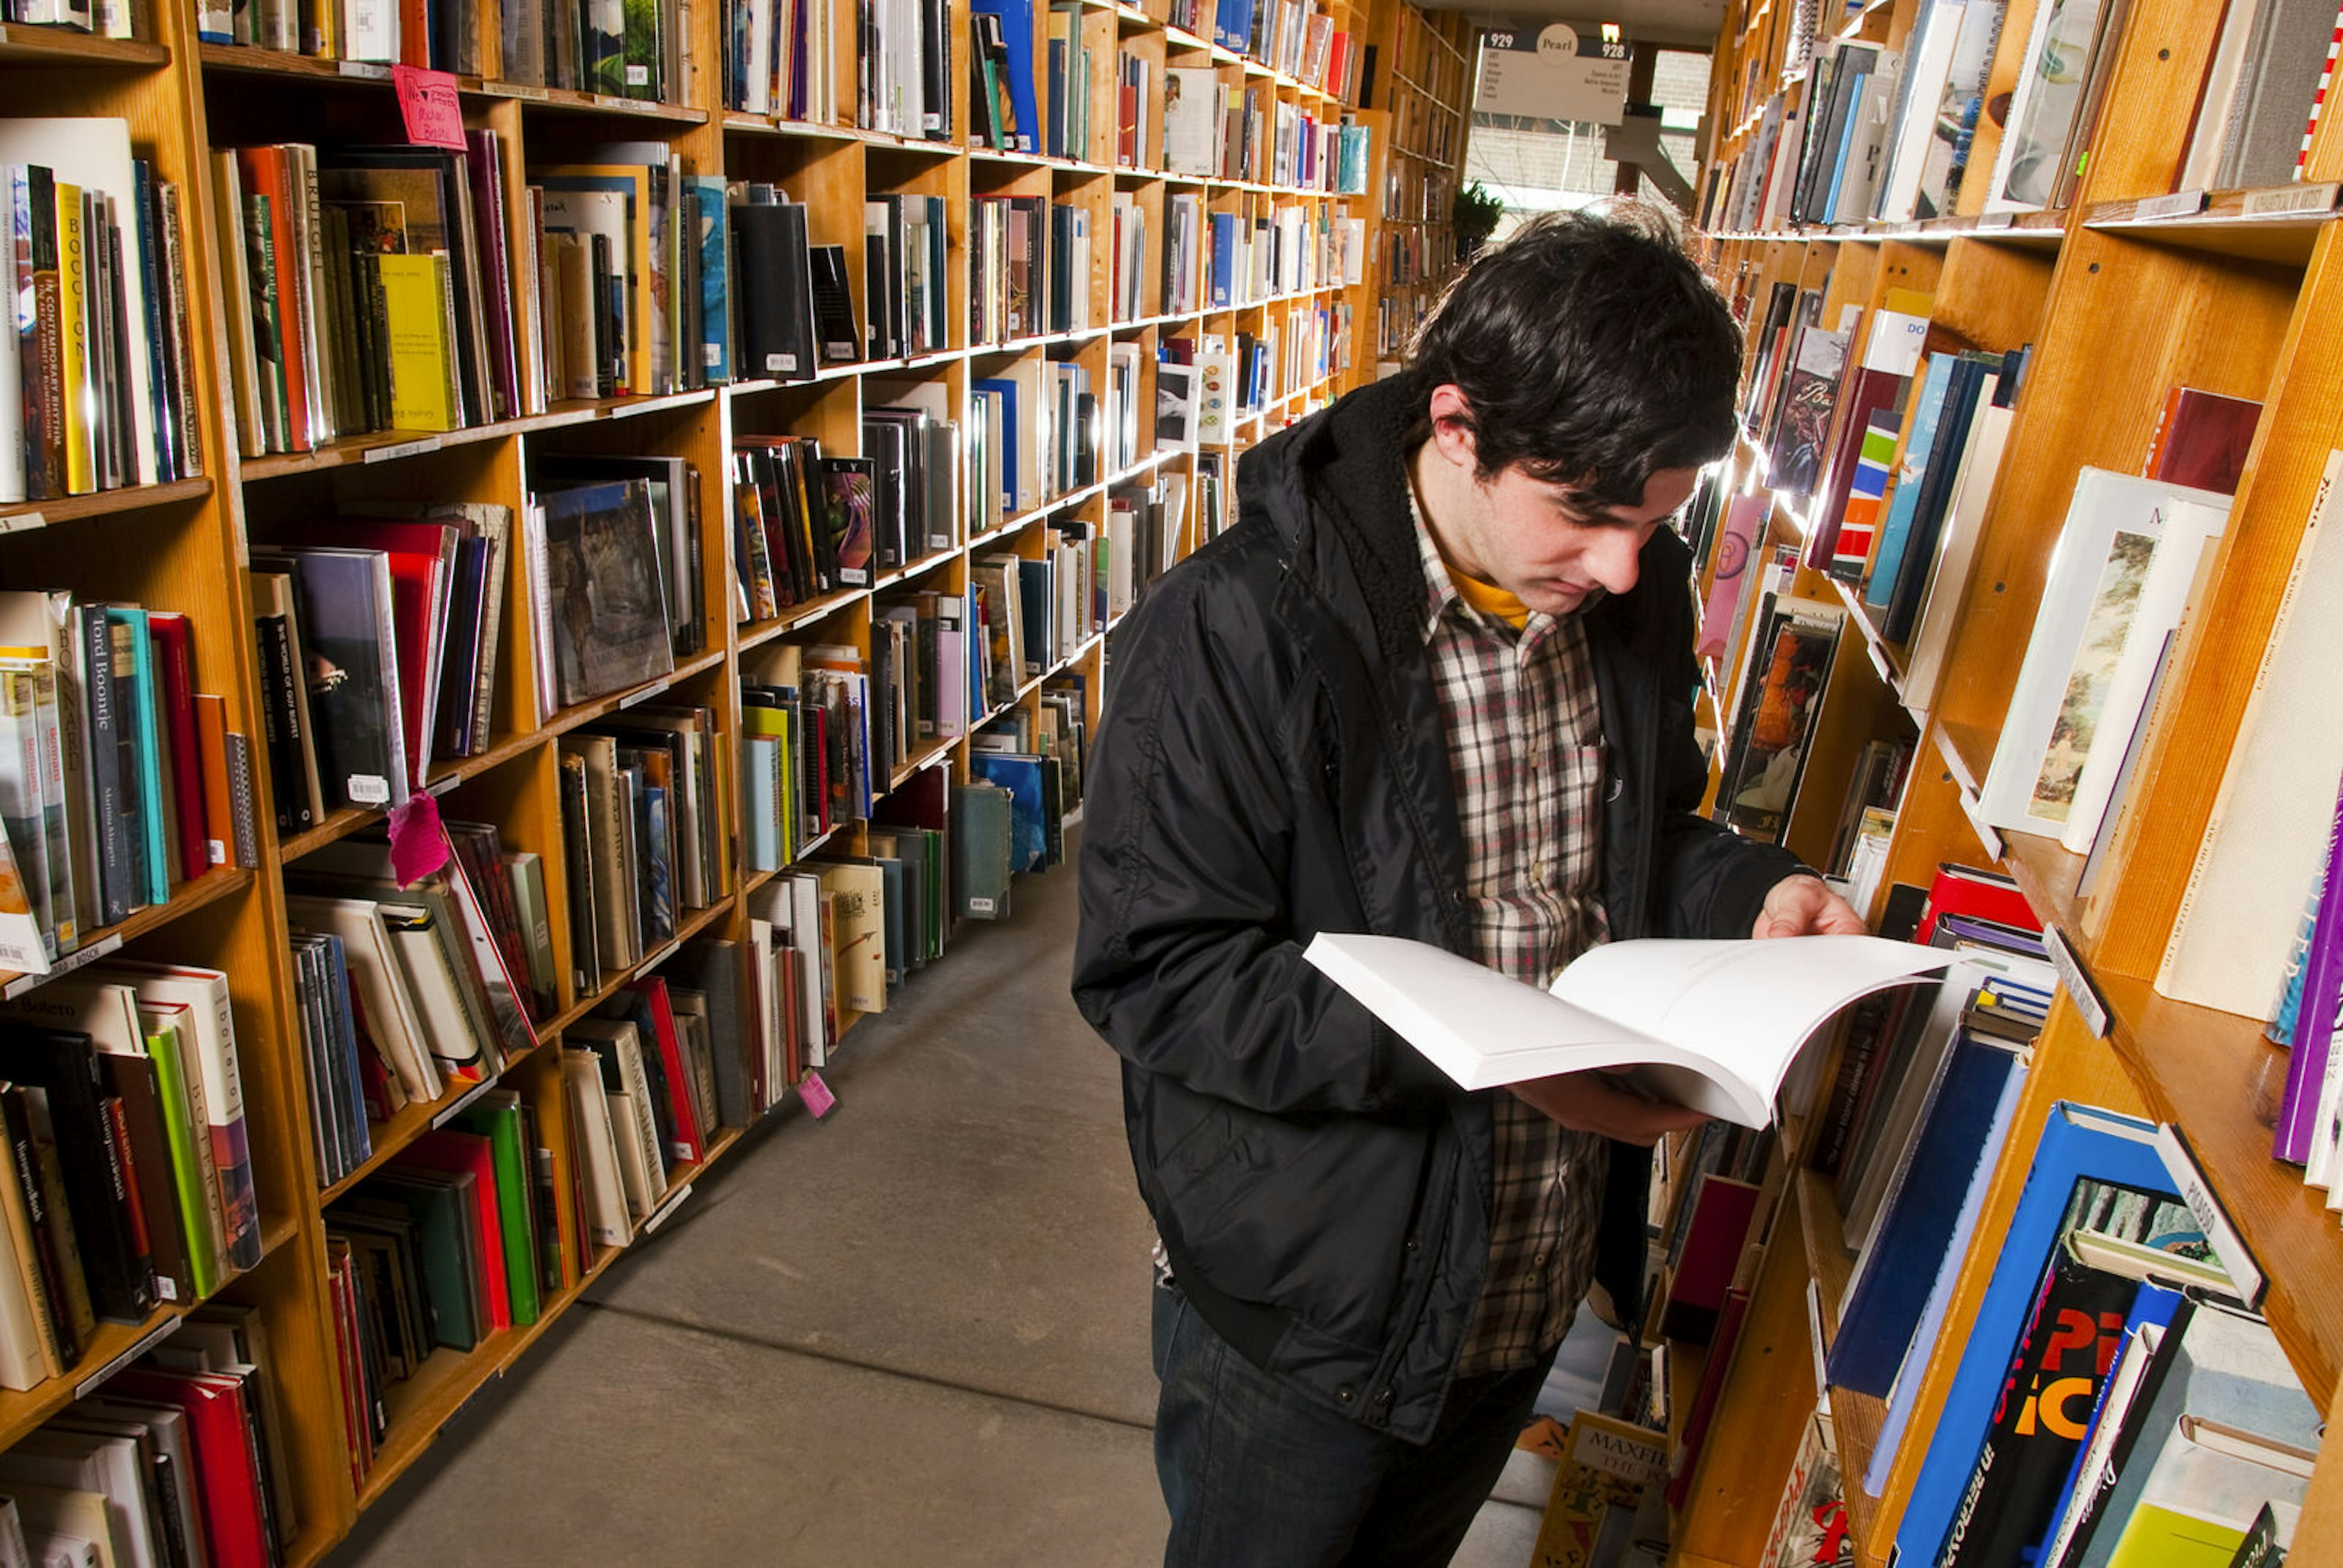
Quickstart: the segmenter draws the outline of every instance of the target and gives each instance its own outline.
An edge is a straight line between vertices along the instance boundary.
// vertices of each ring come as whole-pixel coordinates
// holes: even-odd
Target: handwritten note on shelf
[[[464,126],[457,77],[449,73],[402,65],[393,65],[391,75],[408,139],[414,144],[465,151]]]

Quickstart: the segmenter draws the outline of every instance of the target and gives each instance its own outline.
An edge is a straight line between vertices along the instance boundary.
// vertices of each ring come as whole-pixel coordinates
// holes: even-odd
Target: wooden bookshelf
[[[1776,283],[1824,290],[1821,318],[1880,308],[1891,286],[1931,296],[1929,351],[2031,349],[2026,377],[1966,579],[1936,584],[1952,632],[1934,694],[1906,690],[1913,649],[1887,638],[1852,586],[1800,568],[1791,590],[1845,608],[1840,657],[1799,794],[1799,810],[1835,816],[1862,740],[1900,739],[1915,747],[1885,879],[1926,885],[1939,861],[2000,867],[2077,959],[2095,995],[2055,1003],[1937,1339],[1905,1365],[1918,1392],[1899,1446],[1884,1454],[1881,1402],[1830,1390],[1858,1563],[1885,1563],[2026,1175],[2047,1107],[2066,1099],[2177,1124],[2270,1282],[2265,1312],[2312,1402],[2328,1409],[2343,1369],[2343,1227],[2298,1171],[2270,1158],[2271,1129],[2288,1059],[2263,1039],[2263,1022],[2170,1000],[2154,984],[2328,457],[2343,427],[2343,271],[2333,184],[2343,173],[2343,135],[2322,120],[2300,183],[2274,189],[2178,191],[2190,115],[2217,32],[2178,0],[2133,6],[2111,51],[2105,104],[2071,204],[2042,212],[1986,213],[1986,178],[1965,180],[1952,212],[1930,219],[1704,235],[1704,262],[1723,292],[1763,307]],[[2079,470],[2142,473],[2167,391],[2181,385],[2258,400],[2263,410],[2224,537],[2142,743],[2134,785],[2087,889],[2085,859],[2049,836],[1990,829],[1979,808]],[[1829,1182],[1799,1175],[1775,1221],[1751,1316],[1715,1420],[1735,1441],[1704,1456],[1676,1539],[1684,1560],[1756,1563],[1795,1443],[1775,1445],[1764,1462],[1746,1452],[1787,1402],[1811,1410],[1815,1392],[1806,1357],[1785,1353],[1789,1295],[1814,1286],[1827,1342],[1852,1259]],[[1709,166],[1725,188],[1760,147],[1768,97],[1796,110],[1814,84],[1782,0],[1733,0],[1720,31],[1711,86]],[[2325,1445],[2292,1556],[2320,1562],[2343,1551],[2343,1450]],[[1877,0],[1834,28],[1841,37],[1904,48],[1923,9],[1915,0]],[[1786,497],[1775,505],[1758,548],[1804,545],[1812,508]],[[1768,457],[1757,433],[1729,458],[1737,485],[1765,487]],[[2023,62],[2022,29],[2003,31],[1986,81],[2006,86]],[[1722,699],[1746,654],[1736,641],[1706,677]],[[1991,168],[2002,132],[1980,121],[1969,168]],[[1860,1484],[1877,1456],[1887,1480],[1876,1495]]]
[[[0,508],[0,579],[186,611],[195,626],[196,689],[226,697],[234,732],[264,733],[247,569],[253,547],[351,499],[467,500],[520,508],[540,454],[630,451],[688,458],[698,467],[705,580],[704,649],[656,682],[557,711],[538,694],[519,561],[510,578],[490,734],[478,754],[434,765],[427,788],[449,819],[496,822],[508,847],[539,853],[546,869],[558,987],[536,1048],[515,1053],[488,1085],[457,1084],[370,1127],[372,1156],[330,1185],[319,1181],[286,910],[286,883],[306,856],[383,823],[379,809],[337,809],[298,832],[277,832],[265,765],[256,767],[257,869],[216,869],[88,941],[91,948],[203,963],[229,972],[265,1241],[263,1262],[222,1286],[222,1298],[259,1305],[271,1342],[302,1530],[286,1560],[308,1568],[337,1543],[468,1402],[495,1382],[625,1250],[587,1244],[572,1206],[558,1042],[564,1031],[695,937],[745,938],[749,895],[774,878],[741,868],[739,821],[724,822],[732,890],[677,912],[677,936],[582,992],[573,978],[557,782],[562,738],[665,692],[718,712],[719,768],[734,768],[741,687],[780,640],[841,642],[869,654],[878,601],[913,589],[963,590],[971,557],[1005,549],[1038,560],[1054,519],[1104,525],[1111,488],[1174,472],[1191,479],[1216,449],[1233,493],[1235,457],[1374,374],[1376,304],[1386,295],[1384,176],[1399,157],[1432,168],[1428,141],[1394,151],[1395,98],[1410,101],[1411,131],[1462,153],[1466,67],[1462,18],[1427,15],[1397,0],[1330,0],[1332,25],[1378,48],[1368,99],[1355,104],[1213,42],[1209,0],[1191,27],[1170,25],[1171,5],[1084,2],[1081,38],[1093,75],[1088,150],[1100,161],[1114,155],[1114,53],[1203,65],[1322,122],[1353,119],[1371,132],[1365,194],[1188,176],[974,146],[967,98],[968,6],[951,5],[953,123],[942,143],[855,126],[852,30],[824,44],[843,117],[818,125],[730,110],[722,95],[727,7],[682,4],[684,80],[669,102],[646,102],[464,75],[454,82],[468,126],[500,136],[510,200],[534,169],[613,142],[665,144],[696,174],[779,183],[812,214],[815,243],[859,243],[866,194],[896,190],[946,197],[948,342],[917,357],[821,367],[809,381],[747,380],[696,390],[579,402],[441,433],[391,431],[347,437],[309,451],[244,456],[233,423],[226,313],[210,194],[212,150],[278,142],[387,143],[400,135],[389,66],[198,41],[192,6],[138,7],[141,37],[122,42],[35,27],[0,26],[0,90],[11,115],[116,116],[184,200],[202,477]],[[729,453],[739,434],[810,434],[830,453],[857,453],[860,413],[912,386],[938,387],[963,408],[971,379],[1056,359],[1081,364],[1102,387],[1112,345],[1141,348],[1142,427],[1158,350],[1169,337],[1325,334],[1325,362],[1280,358],[1264,404],[1237,420],[1224,449],[1141,448],[1119,470],[889,570],[870,588],[836,592],[761,620],[735,622]],[[417,1377],[389,1389],[390,1428],[363,1481],[353,1483],[327,1276],[325,1211],[490,1085],[518,1091],[554,1152],[568,1277],[532,1326],[491,1333],[470,1353],[436,1352]],[[1165,309],[1156,262],[1167,192],[1243,215],[1299,206],[1310,232],[1342,217],[1365,223],[1364,274],[1352,286],[1318,269],[1303,286],[1229,307]],[[1093,218],[1088,327],[986,344],[970,338],[969,199],[999,192],[1088,205]],[[27,1394],[0,1394],[0,1446],[16,1441],[176,1320],[176,1306],[137,1324],[107,1324],[72,1372]],[[1105,273],[1109,199],[1134,194],[1155,221],[1141,311],[1111,320]],[[1110,638],[1091,634],[987,718],[1038,711],[1045,685],[1074,676],[1097,723]],[[696,1177],[778,1124],[715,1130],[703,1164],[678,1169],[647,1232],[686,1202]],[[943,770],[955,783],[970,778],[968,740],[922,741],[881,788]],[[1423,297],[1443,283],[1448,255],[1432,243],[1400,288]],[[846,822],[800,851],[854,856],[868,848],[866,826]],[[1416,226],[1444,229],[1445,206]],[[1201,543],[1192,516],[1180,554]]]

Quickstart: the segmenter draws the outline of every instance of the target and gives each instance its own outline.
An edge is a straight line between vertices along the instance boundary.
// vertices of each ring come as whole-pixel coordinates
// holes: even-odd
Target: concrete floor
[[[1166,1521],[1151,1460],[1155,1388],[1147,1348],[1150,1227],[1129,1171],[1114,1057],[1083,1023],[1065,993],[1076,903],[1071,867],[1020,880],[1011,922],[964,925],[945,961],[917,975],[888,1014],[860,1023],[824,1075],[840,1104],[820,1124],[793,1103],[703,1181],[660,1232],[634,1247],[501,1383],[484,1392],[327,1560],[327,1568],[770,1563],[797,1568],[1005,1564],[1127,1568],[1160,1562]],[[1520,1453],[1455,1561],[1460,1568],[1519,1568],[1529,1561],[1551,1470]]]

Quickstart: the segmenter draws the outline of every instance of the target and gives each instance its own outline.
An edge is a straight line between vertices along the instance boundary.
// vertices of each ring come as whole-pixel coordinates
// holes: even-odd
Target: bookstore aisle
[[[1052,1568],[1132,1568],[1160,1561],[1165,1518],[1152,1468],[1146,1298],[1150,1228],[1129,1174],[1114,1060],[1067,1000],[1064,972],[1076,916],[1071,867],[1021,884],[1016,921],[970,927],[887,1014],[865,1020],[824,1071],[840,1104],[821,1124],[793,1104],[692,1193],[660,1232],[630,1250],[531,1354],[477,1399],[326,1561],[329,1568],[442,1568],[447,1563],[718,1565],[1046,1564]],[[1460,1568],[1516,1568],[1529,1558],[1545,1485],[1523,1457],[1456,1559]]]

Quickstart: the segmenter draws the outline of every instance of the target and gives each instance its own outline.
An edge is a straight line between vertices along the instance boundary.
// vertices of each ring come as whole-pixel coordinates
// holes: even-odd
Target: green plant
[[[1472,257],[1494,230],[1504,210],[1504,203],[1475,179],[1459,189],[1454,197],[1452,220],[1460,259]]]

